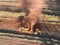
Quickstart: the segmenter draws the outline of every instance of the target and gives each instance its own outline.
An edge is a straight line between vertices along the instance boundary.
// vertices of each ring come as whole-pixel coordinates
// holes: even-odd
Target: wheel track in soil
[[[41,40],[42,38],[37,39],[39,38],[38,37],[34,37],[30,36],[27,35],[27,37],[23,35],[14,34],[6,33],[0,33],[0,45],[34,45],[32,44],[37,45],[42,45],[42,44],[46,45],[44,44],[49,45],[49,44],[52,45],[50,44],[51,42],[47,40],[48,41],[44,42],[45,41]],[[57,44],[59,45],[60,43],[59,41],[58,43],[58,41],[53,39],[53,43],[54,45]],[[46,40],[44,37],[43,39]],[[31,38],[30,39],[30,37],[31,37]],[[36,39],[36,40],[35,41],[35,39]]]
[[[39,45],[40,43],[40,41],[37,41],[33,40],[34,41],[31,40],[19,38],[13,37],[6,36],[10,34],[6,33],[0,33],[0,45],[33,45],[34,44],[35,45]],[[13,35],[15,34],[11,34],[11,36]],[[5,36],[4,37],[4,35],[5,35]]]

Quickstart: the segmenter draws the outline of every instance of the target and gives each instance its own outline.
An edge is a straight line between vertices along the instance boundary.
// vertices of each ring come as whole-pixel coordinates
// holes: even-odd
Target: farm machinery
[[[20,17],[20,19],[16,18],[9,18],[5,17],[1,19],[0,20],[0,32],[6,32],[10,33],[10,32],[14,33],[25,34],[34,35],[38,35],[40,38],[40,36],[45,37],[45,36],[50,38],[51,37],[56,38],[56,37],[60,38],[60,21],[55,21],[47,20],[43,20],[37,21],[35,25],[33,26],[33,30],[31,32],[29,29],[29,25],[31,27],[30,23],[28,19],[29,18],[27,18],[22,19],[22,22]],[[6,11],[10,11],[15,12],[13,11],[17,12],[15,11],[20,12],[20,10],[22,10],[22,11],[25,9],[26,8],[21,5],[23,3],[18,3],[16,2],[12,4],[11,2],[10,4],[11,0],[10,2],[9,0],[9,4],[7,0],[6,3],[6,4],[3,2],[5,1],[0,1],[1,2],[2,2],[0,5],[0,10]],[[1,4],[4,3],[5,5],[3,5]],[[21,0],[21,1],[22,1],[23,0]],[[14,2],[14,1],[13,0],[13,2]],[[26,11],[27,10],[25,10],[25,11]],[[20,9],[20,8],[21,8],[21,9]],[[24,8],[24,9],[23,9],[23,8]]]
[[[10,30],[11,31],[15,31],[19,33],[23,33],[32,34],[44,34],[48,33],[50,35],[59,35],[60,31],[60,22],[59,21],[55,21],[43,20],[39,22],[37,22],[34,26],[32,31],[29,30],[27,25],[25,21],[22,25],[24,26],[22,26],[21,27],[21,22],[20,21],[16,19],[12,19],[4,18],[5,19],[0,19],[0,29]],[[28,21],[28,23],[29,23],[29,22]],[[24,24],[25,24],[26,25],[24,25]]]

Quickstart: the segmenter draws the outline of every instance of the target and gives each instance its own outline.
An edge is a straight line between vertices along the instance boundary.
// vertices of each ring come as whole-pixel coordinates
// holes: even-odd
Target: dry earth
[[[3,33],[1,34],[0,32],[0,45],[60,45],[60,43],[59,42],[49,41],[43,40],[45,41],[39,40],[33,40],[25,38],[20,38],[14,37],[6,36],[8,33],[6,33],[6,35]],[[14,34],[9,34],[12,35]]]
[[[0,19],[0,29],[4,29],[11,30],[16,30],[17,31],[19,29],[20,25],[19,21],[17,21],[17,19],[5,18],[4,19]]]
[[[17,38],[13,38],[6,36],[0,36],[0,45],[40,45],[40,41],[34,41],[25,39]]]
[[[60,45],[60,43],[48,42],[47,44],[46,42],[38,41],[37,40],[29,40],[30,39],[14,38],[14,37],[9,37],[9,36],[0,36],[0,45]],[[19,28],[19,21],[17,21],[17,19],[11,19],[11,18],[0,19],[0,28],[4,28],[4,29],[12,29],[12,30],[18,31]],[[53,28],[52,28],[51,24],[50,27],[48,27],[49,28],[51,27],[51,29],[53,29],[53,30],[51,30],[51,32],[54,30],[57,35],[56,31],[53,28],[56,28],[53,26]],[[57,30],[60,32],[60,28],[58,28],[58,27],[60,27],[60,25],[57,25],[58,27],[57,27]],[[40,24],[44,26],[44,24]],[[46,24],[46,26],[49,26]],[[44,29],[45,30],[45,28]],[[50,30],[50,29],[49,29]],[[60,33],[59,34],[60,34]]]

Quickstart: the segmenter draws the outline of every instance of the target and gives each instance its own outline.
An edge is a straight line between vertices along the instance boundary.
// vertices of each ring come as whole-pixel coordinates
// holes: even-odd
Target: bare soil
[[[40,45],[40,42],[39,41],[35,41],[24,39],[18,38],[14,38],[6,36],[0,36],[0,45]]]
[[[60,43],[48,42],[47,44],[45,41],[41,42],[43,41],[31,40],[27,39],[17,38],[6,36],[0,36],[0,45],[60,45]],[[20,25],[19,21],[16,20],[18,19],[13,19],[9,18],[11,19],[6,18],[4,19],[0,19],[0,29],[10,29],[11,30],[12,28],[13,32],[15,30],[16,31],[20,31],[18,30],[20,26],[18,25]],[[44,24],[40,24],[43,25],[44,27]],[[58,29],[60,29],[59,27]],[[50,30],[50,29],[49,28],[49,30]],[[52,30],[51,29],[51,31],[52,31]]]
[[[16,19],[8,18],[3,18],[5,19],[0,19],[0,29],[5,29],[10,30],[14,30],[18,31],[18,30],[20,26],[20,22]]]

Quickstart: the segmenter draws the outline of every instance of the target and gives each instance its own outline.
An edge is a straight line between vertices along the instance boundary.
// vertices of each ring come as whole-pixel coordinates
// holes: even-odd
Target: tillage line
[[[55,39],[46,37],[43,37],[43,35],[35,35],[23,34],[18,34],[8,33],[0,32],[0,36],[6,36],[14,38],[20,38],[24,39],[33,40],[44,41],[48,41],[46,42],[50,41],[48,42],[53,41],[55,43],[60,43],[60,40]]]

